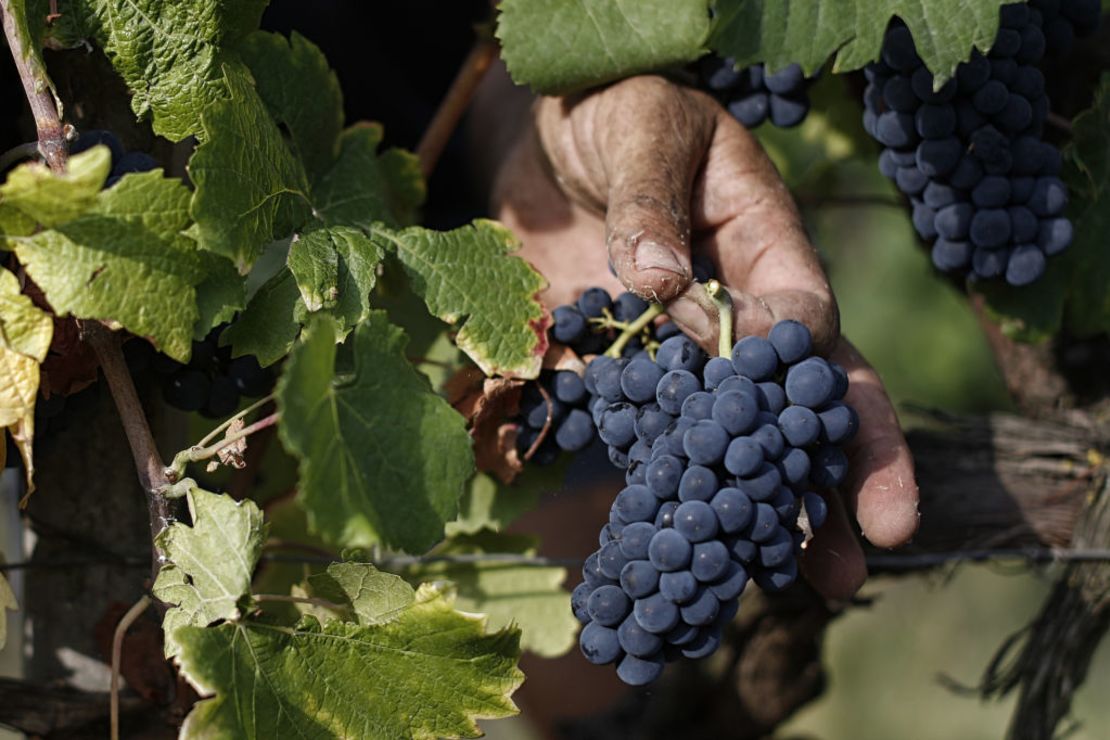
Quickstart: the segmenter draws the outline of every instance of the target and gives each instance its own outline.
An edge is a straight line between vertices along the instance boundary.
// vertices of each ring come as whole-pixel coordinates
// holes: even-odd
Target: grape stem
[[[706,292],[717,308],[719,327],[718,356],[727,357],[731,356],[733,341],[733,313],[731,296],[726,288],[717,279],[711,279],[705,285]]]
[[[17,13],[13,8],[11,0],[0,0],[0,14],[6,38],[32,112],[38,135],[38,149],[53,172],[60,174],[65,171],[68,152],[64,128],[60,119],[59,105],[44,66],[35,49],[27,48],[25,44],[26,40],[18,28]]]
[[[535,383],[536,387],[543,398],[546,408],[546,413],[544,425],[537,436],[533,443],[523,455],[523,460],[530,461],[550,431],[553,419],[553,404],[550,395],[544,387],[542,383]]]
[[[280,419],[280,412],[275,412],[236,432],[230,433],[217,443],[208,447],[195,446],[176,454],[170,466],[165,468],[165,477],[170,484],[181,479],[188,464],[211,458],[230,445],[253,434],[276,424]]]
[[[213,440],[222,432],[234,423],[235,420],[243,418],[275,398],[272,393],[247,407],[226,420],[214,429],[197,443],[193,448],[203,447]]]
[[[135,621],[137,621],[153,601],[149,596],[143,595],[123,616],[116,627],[113,636],[111,656],[110,703],[110,740],[119,740],[119,682],[123,640],[127,631]]]
[[[653,303],[645,311],[626,327],[604,354],[612,358],[619,358],[623,350],[630,340],[636,336],[652,322],[655,318],[663,313],[664,309],[662,305]]]

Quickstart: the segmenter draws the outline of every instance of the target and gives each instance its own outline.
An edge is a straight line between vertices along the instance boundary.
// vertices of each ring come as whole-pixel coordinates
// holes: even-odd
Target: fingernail
[[[673,250],[653,241],[647,241],[639,244],[635,252],[635,266],[638,271],[642,271],[650,269],[661,269],[685,277],[687,273],[686,269],[678,260]]]

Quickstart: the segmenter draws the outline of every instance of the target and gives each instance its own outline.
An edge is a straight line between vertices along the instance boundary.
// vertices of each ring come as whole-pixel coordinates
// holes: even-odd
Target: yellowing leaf
[[[18,279],[11,273],[0,268],[0,442],[2,442],[2,429],[8,428],[25,464],[28,495],[34,491],[33,476],[34,470],[32,453],[34,430],[34,407],[40,379],[39,365],[45,358],[52,339],[53,323],[50,316],[36,307],[28,297],[20,293]]]

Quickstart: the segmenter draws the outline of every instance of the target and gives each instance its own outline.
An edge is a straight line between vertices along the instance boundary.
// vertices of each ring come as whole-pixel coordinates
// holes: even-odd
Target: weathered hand
[[[776,321],[789,318],[801,321],[812,330],[818,351],[841,363],[849,372],[852,383],[849,399],[861,416],[861,433],[848,451],[853,463],[852,479],[844,486],[845,499],[870,542],[887,548],[903,543],[915,532],[917,494],[911,459],[895,415],[876,374],[840,335],[837,304],[788,190],[757,141],[710,97],[655,77],[637,77],[576,98],[542,98],[533,106],[533,126],[517,141],[494,186],[495,213],[523,239],[523,252],[552,282],[545,298],[552,306],[569,301],[594,284],[667,303],[668,314],[707,349],[716,348],[716,313],[700,285],[692,284],[691,249],[709,256],[732,296],[737,334],[765,334]],[[840,500],[830,501],[830,520],[808,547],[802,566],[812,583],[828,596],[846,598],[856,591],[866,576],[863,554]]]

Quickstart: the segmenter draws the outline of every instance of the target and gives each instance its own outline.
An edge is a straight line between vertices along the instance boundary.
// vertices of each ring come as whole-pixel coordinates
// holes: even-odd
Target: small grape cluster
[[[679,334],[662,341],[653,359],[597,357],[587,368],[585,384],[597,397],[599,435],[612,446],[628,445],[627,485],[617,496],[599,539],[600,549],[586,560],[582,583],[572,593],[572,609],[584,626],[579,644],[587,660],[596,664],[617,663],[617,675],[628,684],[643,685],[656,679],[669,659],[706,657],[718,647],[723,627],[732,619],[749,577],[768,592],[787,588],[797,576],[796,554],[804,536],[798,522],[803,512],[810,531],[823,525],[827,512],[825,501],[813,489],[837,486],[846,478],[848,463],[841,446],[855,435],[859,418],[842,400],[848,388],[848,376],[841,367],[813,355],[809,330],[793,320],[776,323],[767,339],[750,335],[734,344],[730,357],[708,358],[689,338]]]
[[[767,74],[763,64],[756,64],[737,70],[733,59],[710,55],[703,58],[699,65],[699,74],[702,85],[715,96],[734,118],[751,130],[769,119],[774,126],[784,128],[796,126],[804,120],[810,109],[808,89],[815,78],[807,78],[798,64],[791,64],[775,73]]]
[[[271,369],[261,367],[255,357],[248,355],[232,358],[230,348],[219,346],[219,336],[227,324],[221,324],[211,330],[203,340],[193,342],[191,358],[186,365],[155,351],[149,343],[140,339],[133,339],[124,345],[124,355],[133,374],[149,369],[162,376],[162,389],[164,400],[172,407],[189,412],[197,411],[209,418],[222,418],[230,415],[238,408],[242,397],[263,397],[272,390],[275,380]]]
[[[1047,258],[1063,251],[1072,242],[1073,226],[1063,215],[1068,199],[1067,188],[1059,177],[1062,161],[1059,149],[1041,139],[1049,108],[1044,76],[1037,66],[1048,47],[1060,47],[1076,33],[1092,32],[1099,19],[1098,0],[1036,0],[1030,4],[1005,5],[1000,9],[1001,28],[986,57],[974,50],[969,61],[958,66],[955,77],[936,90],[933,77],[917,53],[909,30],[900,24],[890,28],[884,37],[881,60],[866,67],[864,128],[884,146],[878,166],[912,202],[914,230],[931,246],[932,263],[941,271],[978,280],[1002,277],[1013,286],[1028,285],[1043,276]]]
[[[94,129],[82,132],[70,146],[70,154],[74,155],[97,145],[103,145],[108,147],[111,153],[112,168],[105,183],[105,188],[112,188],[125,174],[150,171],[159,166],[156,160],[145,152],[133,151],[126,151],[118,138],[110,131],[99,129]]]
[[[526,384],[522,393],[519,413],[512,421],[518,425],[517,452],[524,457],[535,445],[544,428],[548,427],[548,433],[528,458],[530,462],[543,465],[555,461],[560,451],[577,452],[588,446],[596,437],[595,423],[588,411],[596,396],[588,391],[580,374],[569,370],[544,370],[536,382]],[[560,306],[553,311],[553,325],[549,333],[552,339],[567,346],[581,357],[597,354],[606,350],[614,341],[619,327],[632,323],[648,310],[648,302],[629,292],[620,293],[615,300],[603,288],[596,287],[585,290],[576,303]],[[638,335],[631,338],[621,351],[626,358],[645,352],[646,347],[653,346],[659,339],[657,327],[649,325]]]

